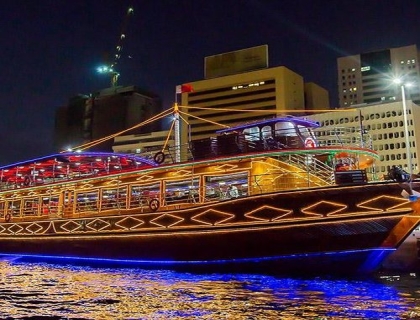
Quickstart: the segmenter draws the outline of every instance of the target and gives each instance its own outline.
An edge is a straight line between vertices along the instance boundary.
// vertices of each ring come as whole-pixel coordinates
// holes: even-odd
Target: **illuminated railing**
[[[231,199],[291,190],[301,190],[331,185],[330,181],[322,179],[308,169],[304,170],[295,165],[293,170],[272,166],[267,173],[256,175],[249,177],[246,171],[230,174],[214,174],[213,178],[207,176],[202,180],[198,174],[193,178],[187,178],[181,181],[167,181],[162,184],[157,180],[148,184],[140,184],[136,182],[126,183],[112,187],[107,186],[84,189],[81,185],[79,189],[75,188],[69,199],[66,188],[58,189],[49,195],[41,191],[42,194],[24,197],[16,197],[12,193],[5,199],[0,199],[0,216],[5,217],[9,212],[12,218],[32,218],[44,216],[49,218],[72,217],[101,213],[108,214],[122,213],[126,210],[133,210],[141,212],[149,212],[153,211],[150,204],[153,199],[159,200],[160,210],[172,210],[178,208],[194,206],[210,202],[226,201]],[[164,186],[163,191],[160,185]]]

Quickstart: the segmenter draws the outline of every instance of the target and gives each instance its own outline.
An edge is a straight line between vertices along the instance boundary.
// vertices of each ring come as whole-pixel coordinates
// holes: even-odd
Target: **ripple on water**
[[[419,285],[414,281],[401,284],[381,282],[371,279],[326,279],[320,278],[306,279],[284,278],[260,275],[238,274],[203,274],[181,273],[167,270],[117,269],[30,263],[26,264],[10,261],[0,263],[0,300],[0,319],[87,319],[269,319],[410,319],[420,318],[420,300]]]

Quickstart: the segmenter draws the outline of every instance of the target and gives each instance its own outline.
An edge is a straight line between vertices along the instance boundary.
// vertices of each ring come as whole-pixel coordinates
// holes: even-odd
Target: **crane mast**
[[[102,66],[97,69],[99,73],[108,73],[111,77],[111,86],[113,87],[117,86],[118,79],[120,75],[115,69],[121,57],[124,42],[125,42],[127,28],[130,17],[134,13],[134,9],[130,6],[127,10],[126,14],[123,21],[119,38],[117,44],[115,48],[115,53],[113,58],[113,62],[107,65]]]

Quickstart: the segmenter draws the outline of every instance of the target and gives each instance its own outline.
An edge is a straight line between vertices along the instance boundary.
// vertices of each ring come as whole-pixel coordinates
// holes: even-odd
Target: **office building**
[[[397,78],[401,78],[406,83],[412,84],[407,93],[410,99],[417,103],[420,103],[419,70],[419,52],[416,45],[411,45],[403,47],[386,49],[349,56],[337,58],[337,71],[339,106],[342,108],[364,103],[375,103],[379,102],[383,103],[401,100],[401,91],[399,87],[394,81]]]
[[[115,137],[113,146],[112,147],[114,153],[140,154],[149,159],[154,159],[157,153],[162,152],[168,156],[163,161],[166,163],[173,163],[175,155],[174,144],[174,131],[163,130],[161,131],[156,131],[147,133],[127,135],[123,135]]]
[[[408,100],[406,104],[407,114],[407,124],[404,120],[403,108],[402,101],[389,103],[359,106],[349,109],[343,109],[338,112],[334,111],[305,116],[306,118],[314,120],[320,123],[322,127],[321,130],[339,130],[343,128],[351,129],[349,130],[354,133],[354,144],[361,142],[356,136],[364,134],[369,136],[373,149],[378,153],[380,160],[375,163],[375,171],[371,173],[376,176],[376,179],[383,179],[387,174],[389,169],[394,165],[399,166],[409,173],[409,157],[411,157],[411,162],[414,174],[419,172],[419,141],[416,141],[416,136],[420,136],[420,106]],[[409,144],[410,153],[407,155],[407,140]],[[405,134],[406,128],[409,134],[407,139]]]
[[[157,95],[143,91],[136,87],[132,86],[126,87],[118,87],[108,88],[101,91],[90,96],[86,95],[79,95],[71,98],[68,105],[60,108],[56,111],[55,126],[55,147],[57,151],[71,149],[96,140],[109,136],[137,125],[150,118],[161,111],[161,100]],[[156,122],[146,126],[141,126],[127,132],[127,134],[140,134],[159,130],[160,123]],[[92,146],[86,150],[95,151],[112,151],[113,137],[99,144]]]
[[[205,79],[188,83],[193,88],[193,92],[183,92],[181,100],[182,122],[182,133],[181,140],[185,145],[185,141],[203,139],[213,135],[215,131],[231,125],[275,116],[283,114],[300,114],[306,108],[313,110],[329,109],[329,98],[326,90],[313,83],[305,85],[303,77],[284,66],[268,68],[268,50],[266,46],[261,46],[222,54],[205,58]],[[305,96],[305,89],[309,90]]]

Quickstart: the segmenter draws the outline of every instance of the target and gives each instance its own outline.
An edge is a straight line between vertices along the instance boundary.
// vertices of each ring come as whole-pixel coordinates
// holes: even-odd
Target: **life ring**
[[[30,177],[29,176],[25,176],[23,184],[25,186],[29,186],[31,181]]]
[[[155,198],[153,199],[149,202],[149,208],[154,212],[158,210],[160,206],[159,200]]]
[[[308,148],[315,148],[316,146],[315,140],[312,138],[306,138],[305,141],[305,147]]]
[[[164,162],[165,160],[165,155],[164,153],[160,151],[161,152],[157,152],[154,156],[154,161],[158,164],[160,164]]]
[[[11,218],[11,214],[9,213],[8,212],[5,216],[5,220],[6,222],[10,222]]]

